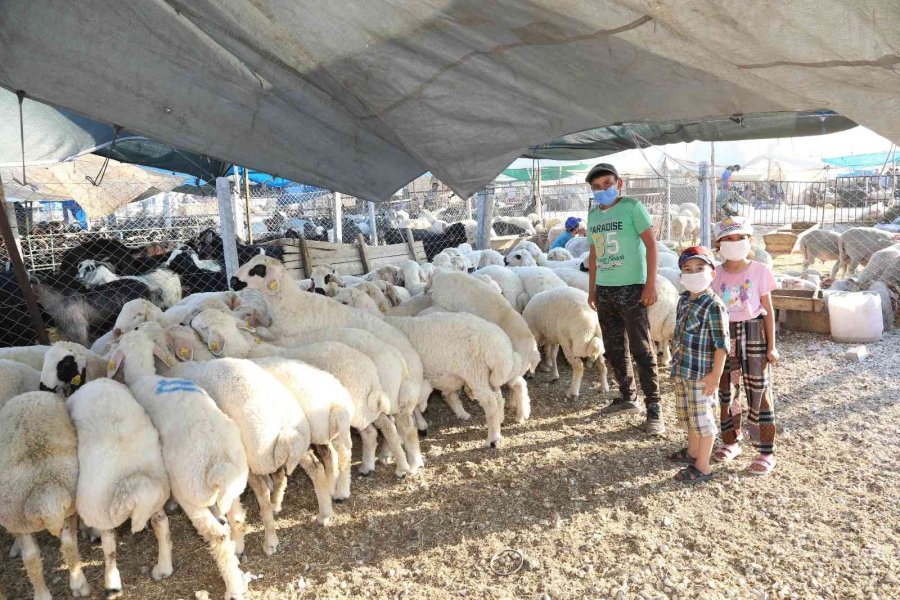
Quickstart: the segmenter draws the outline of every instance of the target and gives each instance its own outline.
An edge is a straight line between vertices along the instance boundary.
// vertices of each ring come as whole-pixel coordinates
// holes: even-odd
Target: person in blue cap
[[[564,226],[566,230],[558,236],[551,245],[550,249],[556,248],[558,247],[565,248],[566,244],[575,236],[585,234],[585,230],[582,219],[578,217],[571,216],[566,219]]]

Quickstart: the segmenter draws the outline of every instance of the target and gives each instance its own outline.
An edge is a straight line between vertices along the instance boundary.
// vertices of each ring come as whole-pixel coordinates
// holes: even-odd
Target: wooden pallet
[[[308,278],[314,266],[327,265],[333,266],[339,275],[361,275],[382,266],[394,264],[398,265],[412,258],[420,263],[427,261],[423,242],[413,240],[411,233],[407,233],[406,243],[383,246],[370,246],[366,244],[362,235],[358,236],[355,244],[341,244],[301,239],[287,238],[278,240],[273,243],[283,246],[284,252],[283,263],[299,279]]]
[[[830,318],[821,290],[779,290],[772,291],[772,302],[775,309],[777,320],[781,327],[788,330],[803,331],[830,334]]]
[[[774,232],[764,235],[763,238],[767,252],[772,255],[783,255],[792,253],[799,237],[802,233],[819,228],[819,223],[807,222],[795,222],[787,226],[779,229]]]

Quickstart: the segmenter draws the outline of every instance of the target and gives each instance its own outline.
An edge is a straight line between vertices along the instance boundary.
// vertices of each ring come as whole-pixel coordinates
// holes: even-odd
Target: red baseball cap
[[[679,269],[687,260],[695,258],[703,260],[712,267],[715,268],[715,262],[714,257],[710,249],[704,246],[693,246],[687,248],[681,252],[678,262]]]

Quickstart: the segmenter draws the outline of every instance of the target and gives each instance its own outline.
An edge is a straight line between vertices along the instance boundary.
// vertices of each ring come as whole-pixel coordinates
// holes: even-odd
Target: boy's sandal
[[[721,444],[713,451],[712,459],[717,462],[729,462],[733,460],[742,453],[742,449],[738,443],[731,444]]]
[[[686,447],[674,453],[669,455],[669,460],[676,463],[693,464],[696,458],[690,456],[688,449]]]
[[[775,464],[775,459],[773,455],[769,454],[760,454],[747,468],[747,472],[753,475],[760,476],[768,475],[774,468]]]
[[[709,480],[713,478],[713,473],[705,474],[703,473],[693,465],[689,465],[677,473],[674,478],[677,481],[688,484],[694,484]]]

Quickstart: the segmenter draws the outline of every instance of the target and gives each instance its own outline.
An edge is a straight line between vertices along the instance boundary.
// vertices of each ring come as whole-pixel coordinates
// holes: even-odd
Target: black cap
[[[620,178],[616,169],[612,164],[606,163],[598,163],[590,169],[585,180],[588,184],[596,177],[607,174],[613,174],[618,181]]]

